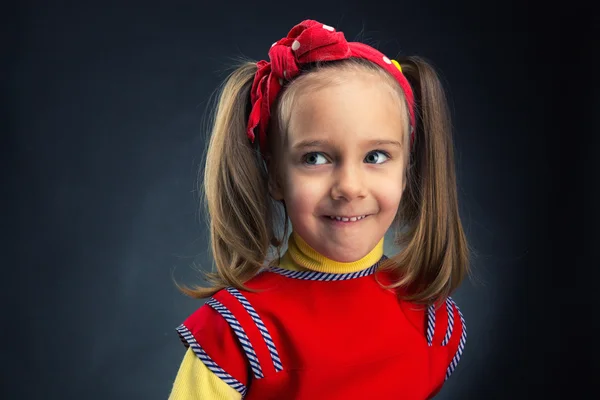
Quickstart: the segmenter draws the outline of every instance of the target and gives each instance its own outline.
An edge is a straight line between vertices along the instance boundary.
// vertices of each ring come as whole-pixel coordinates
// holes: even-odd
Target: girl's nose
[[[350,165],[345,166],[340,166],[335,173],[334,180],[331,190],[331,197],[335,200],[342,200],[351,201],[356,199],[365,197],[366,193],[364,182],[360,168]]]

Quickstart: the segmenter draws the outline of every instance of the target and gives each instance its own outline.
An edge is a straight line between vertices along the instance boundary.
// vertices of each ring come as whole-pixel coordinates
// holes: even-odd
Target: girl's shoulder
[[[189,315],[177,329],[181,340],[186,347],[191,347],[200,360],[213,372],[241,394],[246,393],[248,382],[253,378],[261,379],[267,374],[277,370],[277,354],[268,328],[261,318],[262,308],[256,299],[266,297],[252,292],[239,290],[233,287],[228,287],[219,291],[206,300],[204,304]],[[260,280],[248,282],[254,287]]]
[[[235,330],[231,329],[235,317],[229,311],[225,305],[216,299],[220,292],[218,292],[188,316],[177,328],[180,339],[186,348],[191,348],[195,354],[210,371],[216,375],[241,394],[245,393],[249,381],[248,370],[248,363],[245,351]]]
[[[440,384],[439,390],[444,381],[448,379],[456,368],[465,348],[467,337],[467,328],[465,319],[461,310],[452,297],[448,297],[444,300],[429,306],[418,306],[409,302],[401,302],[403,310],[407,318],[423,337],[431,355],[432,369],[437,376],[435,378]]]

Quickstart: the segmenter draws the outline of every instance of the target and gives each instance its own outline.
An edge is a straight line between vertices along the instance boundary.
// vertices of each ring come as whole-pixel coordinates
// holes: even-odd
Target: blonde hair
[[[384,262],[381,268],[394,272],[398,279],[391,287],[403,287],[403,298],[416,303],[429,304],[445,299],[459,286],[468,271],[468,246],[459,215],[450,118],[443,88],[433,67],[420,57],[405,57],[397,59],[415,94],[416,114],[417,119],[414,145],[407,160],[407,184],[394,225],[396,232],[395,243],[405,248]],[[227,78],[219,94],[204,169],[204,198],[208,213],[211,247],[216,267],[215,271],[205,273],[210,286],[190,288],[178,286],[182,292],[195,298],[205,298],[228,286],[249,290],[243,285],[263,268],[271,250],[279,255],[288,229],[285,207],[271,198],[269,190],[277,157],[259,153],[257,141],[252,145],[245,134],[250,106],[250,90],[257,67],[255,61],[242,62]],[[363,60],[351,59],[341,61],[318,63],[307,68],[290,86],[300,87],[303,77],[325,68],[366,68],[370,71],[378,71],[396,88],[402,102],[404,97],[398,84],[383,70],[374,64]],[[269,130],[269,140],[271,147],[275,141],[273,137],[279,130],[285,132],[294,90],[290,88],[289,94],[284,90],[273,108],[272,126]],[[284,226],[281,238],[277,237],[277,227]]]

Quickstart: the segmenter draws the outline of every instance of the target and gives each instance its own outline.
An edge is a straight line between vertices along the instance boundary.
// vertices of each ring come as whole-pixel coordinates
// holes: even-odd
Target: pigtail
[[[212,287],[196,287],[192,289],[178,286],[183,293],[195,298],[209,297],[224,287],[233,286],[239,289],[245,289],[244,282],[256,275],[263,265],[271,244],[281,245],[276,239],[273,230],[274,208],[268,190],[268,174],[257,145],[252,145],[246,135],[246,129],[249,111],[249,93],[257,67],[255,62],[246,62],[236,69],[228,78],[222,88],[215,111],[204,171],[203,199],[207,208],[207,216],[210,226],[210,237],[212,254],[215,262],[215,271],[206,274],[206,278]]]
[[[407,186],[399,210],[398,221],[402,221],[405,229],[397,231],[396,244],[406,248],[392,260],[402,270],[401,278],[395,287],[402,286],[408,288],[406,298],[417,303],[430,304],[446,298],[459,286],[468,270],[468,251],[467,242],[460,218],[459,212],[450,117],[445,94],[441,83],[432,66],[419,57],[406,57],[398,60],[415,93],[417,123],[415,138],[415,146],[411,154],[407,172]]]

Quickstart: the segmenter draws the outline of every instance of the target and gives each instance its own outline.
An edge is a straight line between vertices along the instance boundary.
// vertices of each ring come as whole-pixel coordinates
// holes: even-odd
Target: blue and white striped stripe
[[[267,328],[254,308],[241,292],[235,288],[229,287],[225,289],[236,298],[242,305],[252,318],[261,334],[269,350],[272,361],[277,372],[282,371],[283,369],[282,363],[272,338]]]
[[[442,346],[446,346],[449,341],[453,331],[454,324],[454,320],[453,303],[451,298],[446,299],[446,305],[448,316],[448,325],[447,329],[446,334],[442,342]]]
[[[194,352],[205,365],[212,372],[219,378],[242,395],[242,399],[246,394],[247,390],[246,386],[237,380],[216,364],[205,351],[197,342],[189,330],[182,324],[177,328],[180,338],[185,345],[191,347]]]
[[[241,325],[230,311],[221,303],[215,299],[213,297],[204,303],[211,307],[216,311],[221,314],[228,323],[236,335],[247,357],[256,378],[260,379],[264,377],[260,363],[250,341]]]
[[[436,315],[435,314],[435,305],[431,304],[427,309],[427,328],[426,333],[428,346],[432,346],[433,339],[435,328]]]
[[[359,278],[371,275],[375,272],[377,268],[387,257],[383,256],[375,265],[363,270],[351,273],[327,273],[312,271],[293,271],[277,267],[269,268],[269,271],[291,278],[297,279],[319,281],[339,281]]]
[[[453,306],[455,307],[459,314],[462,326],[462,333],[459,342],[458,350],[457,351],[446,371],[446,381],[451,375],[457,366],[464,349],[467,337],[467,330],[465,322],[463,315],[460,310],[454,302],[453,300],[450,300]]]

